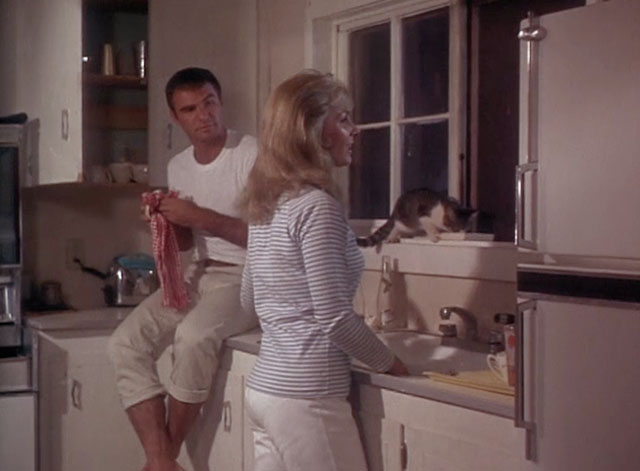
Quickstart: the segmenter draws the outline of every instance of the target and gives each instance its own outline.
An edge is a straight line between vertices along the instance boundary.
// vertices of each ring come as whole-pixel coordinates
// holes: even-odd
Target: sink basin
[[[412,375],[420,375],[428,371],[448,374],[453,372],[468,371],[475,371],[487,369],[486,358],[486,353],[479,350],[478,346],[456,339],[448,338],[424,333],[407,331],[378,332],[378,337],[403,361]],[[354,360],[354,366],[367,369],[360,361]]]

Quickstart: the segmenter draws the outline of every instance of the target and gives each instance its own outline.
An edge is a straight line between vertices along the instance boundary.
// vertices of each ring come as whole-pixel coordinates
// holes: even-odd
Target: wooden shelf
[[[83,76],[83,80],[84,84],[97,87],[116,88],[143,89],[147,89],[147,80],[134,75],[107,75],[92,73],[85,73]]]
[[[94,105],[85,109],[86,118],[86,122],[89,127],[103,129],[136,130],[147,130],[147,107],[135,106]]]

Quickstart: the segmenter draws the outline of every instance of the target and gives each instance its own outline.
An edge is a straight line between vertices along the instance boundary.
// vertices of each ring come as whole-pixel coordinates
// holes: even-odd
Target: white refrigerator
[[[530,469],[549,471],[640,470],[640,0],[612,0],[539,17],[532,15],[523,21],[521,31],[520,154],[516,177],[517,186],[518,302],[518,370],[516,406],[516,425],[527,429],[527,451]]]

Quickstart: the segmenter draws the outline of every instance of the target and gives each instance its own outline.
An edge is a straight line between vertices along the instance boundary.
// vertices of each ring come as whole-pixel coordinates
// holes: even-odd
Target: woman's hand
[[[385,373],[397,376],[406,376],[410,374],[405,364],[396,356],[392,367]]]

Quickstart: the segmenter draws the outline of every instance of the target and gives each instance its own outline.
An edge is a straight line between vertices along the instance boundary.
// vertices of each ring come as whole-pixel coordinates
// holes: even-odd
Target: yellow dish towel
[[[514,396],[515,392],[514,388],[506,384],[499,379],[489,370],[481,370],[479,371],[462,371],[454,375],[434,372],[424,372],[423,374],[436,381],[487,391],[507,395]]]

